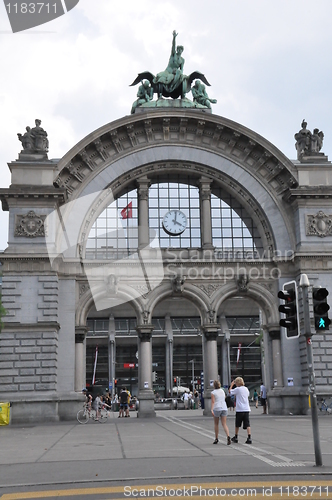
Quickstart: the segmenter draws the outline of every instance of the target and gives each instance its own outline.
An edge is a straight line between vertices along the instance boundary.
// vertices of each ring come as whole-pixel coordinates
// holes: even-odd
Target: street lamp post
[[[306,339],[308,371],[309,387],[309,393],[311,410],[313,433],[314,446],[316,466],[322,466],[322,457],[320,445],[320,441],[318,421],[318,416],[317,401],[315,383],[315,377],[313,361],[312,338],[310,319],[309,296],[308,292],[310,284],[306,274],[301,274],[299,287],[302,289],[304,320],[304,334]]]

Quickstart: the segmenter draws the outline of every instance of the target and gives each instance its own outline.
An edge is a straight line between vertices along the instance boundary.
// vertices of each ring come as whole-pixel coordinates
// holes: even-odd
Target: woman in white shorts
[[[227,445],[231,445],[231,439],[229,435],[229,431],[228,427],[226,423],[228,413],[226,404],[225,399],[225,392],[221,388],[220,382],[216,379],[214,382],[214,389],[211,393],[211,411],[214,418],[215,442],[214,440],[213,444],[217,444],[219,442],[218,438],[219,428],[219,418],[220,416],[222,426],[227,437]]]

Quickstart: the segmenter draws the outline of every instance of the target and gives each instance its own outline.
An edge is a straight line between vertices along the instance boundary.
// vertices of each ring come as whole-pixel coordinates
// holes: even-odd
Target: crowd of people
[[[250,421],[250,407],[249,398],[250,394],[248,389],[245,385],[242,377],[237,377],[231,383],[227,394],[222,388],[219,381],[215,380],[213,384],[214,389],[211,393],[211,410],[214,420],[215,439],[213,444],[219,443],[219,418],[227,439],[227,445],[234,443],[238,443],[238,436],[241,426],[247,433],[247,438],[244,444],[252,444]],[[127,418],[131,416],[129,412],[131,404],[136,409],[137,400],[135,396],[132,397],[129,391],[124,386],[119,394],[114,394],[113,399],[107,390],[105,395],[97,395],[94,399],[87,389],[83,389],[88,407],[96,411],[96,421],[100,417],[102,408],[109,410],[114,409],[114,404],[119,406],[119,413],[118,418]],[[198,391],[194,391],[184,392],[182,398],[185,409],[197,409],[200,405],[200,399]],[[263,414],[267,414],[267,392],[263,383],[260,387],[260,396],[255,388],[253,396],[255,407],[258,408],[258,398],[260,398],[263,409]],[[228,409],[235,409],[235,434],[231,439],[227,423]],[[161,401],[160,395],[156,392],[155,397],[156,402]]]
[[[137,409],[137,400],[136,396],[131,396],[130,392],[124,386],[118,395],[116,393],[112,396],[106,388],[106,395],[101,395],[97,394],[94,398],[87,388],[82,391],[86,397],[86,403],[88,407],[96,412],[96,419],[98,420],[102,408],[106,408],[108,410],[113,410],[118,407],[119,409],[119,413],[118,418],[125,417],[130,417],[130,412],[129,414],[130,407]]]

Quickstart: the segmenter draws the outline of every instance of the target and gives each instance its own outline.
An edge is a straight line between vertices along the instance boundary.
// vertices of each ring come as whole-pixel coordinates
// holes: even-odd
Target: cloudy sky
[[[51,22],[29,31],[12,34],[3,2],[0,6],[0,35],[1,51],[0,96],[1,110],[0,131],[1,143],[0,154],[1,166],[0,187],[8,187],[11,181],[7,162],[16,160],[21,147],[16,133],[23,133],[27,125],[34,126],[34,118],[40,118],[44,129],[48,132],[50,145],[49,158],[60,158],[81,139],[98,127],[129,114],[138,89],[128,87],[140,71],[147,70],[156,73],[165,69],[169,56],[173,29],[178,31],[177,43],[184,46],[185,74],[198,70],[204,73],[211,84],[208,95],[218,100],[212,112],[240,123],[267,138],[292,160],[296,157],[294,134],[299,130],[303,117],[307,120],[309,129],[318,128],[325,133],[323,150],[332,160],[332,65],[331,61],[332,43],[332,0],[213,0],[182,2],[178,0],[159,1],[145,0],[116,2],[112,0],[80,0],[79,4],[67,14]],[[0,250],[7,247],[8,212],[0,212]]]

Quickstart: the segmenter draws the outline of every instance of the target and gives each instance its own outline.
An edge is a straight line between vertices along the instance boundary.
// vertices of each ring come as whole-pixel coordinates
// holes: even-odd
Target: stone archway
[[[74,391],[75,369],[75,340],[80,343],[85,334],[83,322],[92,297],[81,265],[85,255],[85,242],[92,224],[107,204],[131,186],[138,186],[140,195],[139,204],[141,231],[138,244],[142,247],[149,245],[146,239],[147,217],[147,192],[149,184],[159,174],[175,172],[192,176],[193,182],[199,182],[207,201],[214,186],[221,186],[240,200],[255,221],[267,253],[262,262],[256,261],[258,289],[251,281],[248,288],[262,301],[262,287],[269,290],[268,296],[271,302],[278,287],[278,276],[264,276],[263,266],[273,269],[287,269],[289,259],[283,255],[291,249],[295,250],[295,224],[289,209],[290,191],[297,186],[295,165],[264,138],[240,125],[218,116],[203,114],[196,110],[163,110],[143,113],[125,118],[104,126],[82,140],[60,160],[57,166],[51,161],[22,161],[11,163],[14,181],[12,187],[1,192],[3,206],[10,211],[9,247],[2,259],[4,266],[4,294],[9,313],[4,330],[16,343],[29,322],[29,337],[39,339],[41,346],[51,342],[55,351],[44,361],[53,366],[52,382],[42,383],[42,371],[38,379],[41,392],[40,405],[45,401],[59,402],[65,393],[66,406],[73,413],[80,398]],[[174,294],[183,292],[202,305],[202,328],[209,346],[208,350],[212,359],[218,331],[216,312],[219,301],[213,297],[213,290],[222,290],[221,284],[234,283],[240,280],[238,264],[249,270],[253,263],[229,262],[213,258],[209,262],[208,279],[201,272],[203,267],[189,258],[182,266],[188,277],[183,282],[174,280],[163,262],[164,277],[162,283],[135,296],[125,280],[121,283],[107,283],[108,288],[117,287],[117,293],[126,301],[135,301],[138,320],[137,331],[144,347],[148,368],[141,381],[147,381],[147,389],[151,391],[150,352],[151,329],[149,304],[153,304],[154,297],[165,288],[171,289]],[[45,228],[48,241],[39,233],[20,235],[16,230],[20,215],[32,212]],[[211,232],[203,230],[202,248],[197,252],[198,260],[206,264],[206,254],[211,255]],[[24,295],[26,289],[31,290],[36,309],[27,313]],[[8,390],[19,407],[21,392],[19,383]],[[24,184],[28,172],[41,172],[34,186]],[[205,229],[209,223],[209,204],[205,203],[201,213]],[[275,328],[277,321],[275,307],[271,307],[271,327]],[[194,265],[197,271],[196,279],[189,279],[188,269]],[[149,257],[154,266],[156,261],[155,250],[151,250]],[[33,394],[38,383],[36,376],[30,387]],[[56,214],[56,221],[61,229],[61,237],[57,233],[57,225],[51,215]],[[147,400],[146,413],[152,412],[149,396]],[[138,285],[142,290],[146,283],[141,276]],[[175,272],[181,268],[176,258],[174,268]],[[283,257],[275,262],[275,252]],[[227,274],[226,269],[232,269],[232,279]],[[16,374],[24,381],[23,371]],[[60,405],[59,418],[64,417]],[[211,269],[217,269],[218,273],[214,276]],[[103,290],[95,296],[103,297]],[[133,262],[131,269],[140,264]]]

